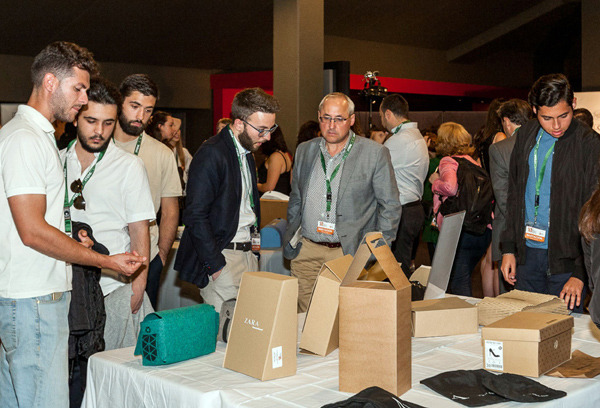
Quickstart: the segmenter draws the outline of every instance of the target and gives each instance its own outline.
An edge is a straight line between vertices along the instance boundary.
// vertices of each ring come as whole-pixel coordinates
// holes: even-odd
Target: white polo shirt
[[[64,232],[63,206],[65,193],[63,171],[51,123],[38,110],[26,105],[20,105],[14,118],[0,129],[0,297],[9,298],[29,298],[71,290],[71,267],[67,268],[64,262],[47,256],[24,245],[18,233],[8,203],[8,198],[20,195],[38,194],[46,196],[46,206],[45,219],[48,224]]]
[[[173,159],[173,153],[167,146],[148,135],[144,131],[138,156],[143,160],[147,173],[156,214],[160,208],[162,197],[178,197],[182,195],[182,190],[176,163]],[[151,242],[151,260],[153,260],[158,253],[159,230],[157,225],[150,226]],[[115,144],[126,151],[133,154],[137,141],[137,137],[130,142],[124,143],[115,140]]]
[[[63,149],[60,153],[62,161],[67,160],[67,186],[77,179],[83,180],[91,168],[97,163],[94,172],[84,187],[82,194],[86,202],[86,209],[81,211],[71,206],[71,214],[72,220],[86,223],[91,226],[95,239],[109,250],[111,255],[122,253],[130,250],[130,239],[128,224],[144,220],[155,220],[155,215],[150,188],[144,165],[141,159],[124,151],[110,142],[104,156],[101,161],[97,162],[99,153],[95,154],[96,158],[87,169],[82,169],[75,150],[75,144],[68,149]],[[130,280],[115,272],[107,270],[103,270],[100,283],[105,296],[114,290],[123,285]],[[73,197],[73,193],[69,190],[69,201]]]

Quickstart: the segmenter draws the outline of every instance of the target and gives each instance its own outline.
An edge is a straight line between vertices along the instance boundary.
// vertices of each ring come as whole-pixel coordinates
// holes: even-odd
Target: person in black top
[[[259,192],[264,193],[268,191],[276,191],[284,194],[289,195],[291,191],[291,181],[292,159],[280,128],[277,128],[271,136],[271,140],[265,143],[261,146],[261,150],[264,156],[267,157],[266,161],[258,167],[258,188]]]

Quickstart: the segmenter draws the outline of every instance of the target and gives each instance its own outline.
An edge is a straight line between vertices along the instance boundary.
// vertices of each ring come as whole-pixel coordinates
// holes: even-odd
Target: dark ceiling
[[[215,1],[181,0],[168,2],[153,0],[140,1],[94,0],[86,1],[64,0],[55,1],[25,0],[0,0],[0,54],[35,56],[46,44],[56,40],[73,41],[90,49],[99,61],[133,63],[231,71],[272,69],[273,13],[273,0],[229,0]],[[413,1],[381,0],[370,2],[351,0],[325,0],[325,35],[414,46],[451,52],[491,30],[493,37],[459,56],[463,59],[481,59],[499,47],[540,54],[540,64],[544,64],[544,54],[552,51],[557,44],[568,47],[567,54],[580,52],[580,47],[573,46],[581,37],[580,3],[576,1],[560,0],[456,0],[452,1],[430,0]],[[526,19],[527,10],[541,10],[538,17]],[[517,18],[517,26],[503,31],[503,25],[508,26]]]

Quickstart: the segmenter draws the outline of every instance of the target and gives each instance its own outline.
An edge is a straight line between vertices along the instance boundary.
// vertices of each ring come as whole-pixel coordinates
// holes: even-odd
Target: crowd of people
[[[273,190],[289,196],[287,226],[283,239],[283,253],[291,262],[291,274],[298,279],[298,312],[306,311],[314,284],[322,264],[346,254],[354,255],[365,233],[380,230],[407,277],[414,270],[415,242],[426,241],[432,257],[445,215],[458,210],[467,211],[452,270],[448,292],[472,297],[471,277],[479,261],[485,296],[494,296],[510,287],[561,296],[573,310],[582,311],[586,290],[594,290],[600,270],[596,238],[600,230],[600,192],[598,188],[600,136],[591,129],[589,112],[577,110],[572,88],[564,74],[544,75],[533,84],[527,101],[516,99],[492,101],[484,128],[473,138],[461,124],[450,122],[422,131],[410,119],[408,102],[398,93],[385,97],[378,108],[383,128],[368,129],[365,136],[357,134],[355,104],[349,96],[336,92],[326,95],[317,106],[317,121],[308,121],[299,129],[293,157],[275,120],[281,106],[276,98],[259,88],[244,89],[234,96],[230,117],[219,120],[216,134],[202,144],[193,157],[182,143],[182,120],[165,111],[154,111],[160,90],[147,74],[130,74],[118,87],[101,77],[90,51],[69,42],[54,42],[37,55],[31,69],[33,88],[30,98],[0,131],[0,244],[0,406],[78,406],[83,398],[88,358],[95,352],[136,345],[141,320],[156,308],[161,274],[180,224],[185,225],[174,265],[181,279],[198,285],[203,301],[220,311],[222,303],[237,296],[243,272],[257,271],[260,248],[260,194]],[[595,322],[600,324],[600,301],[592,296],[589,310]],[[59,150],[55,133],[71,133]]]

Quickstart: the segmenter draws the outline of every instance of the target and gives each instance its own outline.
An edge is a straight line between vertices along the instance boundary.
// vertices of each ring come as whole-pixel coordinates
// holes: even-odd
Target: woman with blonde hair
[[[440,206],[446,199],[457,195],[459,188],[457,173],[459,166],[459,161],[466,160],[472,164],[481,167],[471,156],[474,152],[471,136],[462,125],[452,122],[446,122],[439,127],[437,140],[436,151],[438,156],[443,157],[440,161],[438,172],[433,173],[429,179],[432,184],[432,191],[434,195],[434,211],[438,227],[442,229],[443,215],[439,213]],[[491,240],[491,230],[487,227],[482,235],[477,235],[463,230],[460,237],[452,270],[450,282],[450,291],[456,295],[472,296],[471,275],[477,264],[485,253]]]

